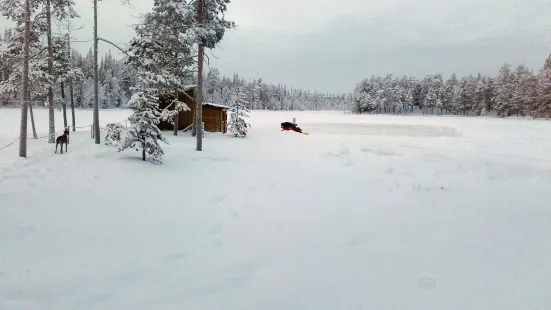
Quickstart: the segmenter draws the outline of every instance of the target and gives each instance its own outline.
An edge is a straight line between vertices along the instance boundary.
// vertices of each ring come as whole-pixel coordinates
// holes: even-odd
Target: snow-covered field
[[[250,136],[243,140],[220,134],[206,135],[203,152],[196,152],[194,139],[187,134],[175,137],[167,133],[172,146],[166,146],[163,166],[142,162],[138,151],[115,152],[111,147],[94,145],[88,128],[71,135],[68,154],[53,154],[53,146],[43,141],[29,141],[29,159],[17,158],[17,144],[0,153],[0,309],[55,309],[150,310],[154,309],[247,310],[336,310],[385,309],[508,310],[551,309],[551,122],[516,119],[442,117],[345,115],[339,112],[252,112]],[[0,148],[18,136],[18,109],[0,109]],[[279,123],[295,118],[309,136],[279,131]],[[101,122],[124,120],[129,111],[100,111]],[[47,134],[47,110],[37,110],[36,115],[39,135]],[[77,111],[78,126],[91,124],[90,111]]]

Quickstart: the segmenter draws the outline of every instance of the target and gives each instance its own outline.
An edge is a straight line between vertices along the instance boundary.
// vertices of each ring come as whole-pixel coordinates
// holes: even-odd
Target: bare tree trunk
[[[75,131],[75,120],[74,99],[74,93],[73,84],[72,80],[70,81],[69,82],[69,91],[71,107],[72,119],[72,131]],[[67,26],[68,32],[68,41],[67,39],[68,47],[69,66],[72,70],[73,59],[72,58],[72,52],[70,43],[71,39],[70,33],[71,27],[70,20]]]
[[[69,86],[70,96],[71,105],[72,119],[72,131],[75,131],[75,115],[74,98],[73,86],[72,81]]]
[[[61,88],[62,105],[64,124],[64,128],[67,128],[67,115],[65,97],[65,89],[64,84],[62,81],[60,86]]]
[[[175,115],[173,120],[174,124],[173,132],[174,136],[177,136],[178,134],[179,119],[179,115],[177,114]]]
[[[98,96],[99,94],[98,85],[99,81],[98,72],[98,46],[97,13],[97,4],[98,0],[94,0],[94,93],[93,112],[94,134],[95,140],[95,144],[100,144],[100,138],[99,115]]]
[[[28,95],[29,103],[28,103],[30,115],[31,121],[32,130],[33,134],[33,138],[36,139],[38,138],[35,125],[33,109],[32,104],[31,98],[32,98],[30,90],[29,89]]]
[[[197,84],[196,109],[196,131],[202,130],[202,120],[203,86],[203,74],[204,52],[204,47],[202,43],[198,43],[198,67]],[[198,20],[199,25],[203,26],[204,16],[204,11],[203,0],[197,0]],[[203,133],[201,132],[196,134],[197,143],[196,148],[197,151],[202,151],[202,141]]]
[[[178,135],[179,117],[179,111],[174,117],[174,135],[176,136]],[[176,98],[174,99],[178,100],[179,93],[177,88],[176,93]],[[176,106],[175,107],[176,109]]]
[[[25,0],[24,11],[25,27],[24,35],[23,56],[22,91],[21,117],[20,135],[20,139],[19,156],[26,158],[27,156],[27,138],[28,106],[29,74],[29,62],[30,54],[29,56],[30,44],[30,0]]]
[[[29,108],[31,121],[33,136],[34,139],[36,139],[38,138],[35,125],[33,112],[32,103],[29,102]]]
[[[52,42],[51,11],[51,7],[50,0],[46,0],[46,13],[48,29],[47,31],[48,51],[48,72],[50,76],[53,76],[53,55]],[[49,136],[48,143],[55,143],[55,115],[54,102],[53,85],[50,85],[48,89],[48,94],[49,116]]]
[[[196,135],[196,112],[193,112],[192,128],[191,133],[192,131],[192,136],[195,137]],[[194,93],[195,101],[197,97],[197,89],[195,89]],[[195,109],[196,111],[196,106]],[[196,105],[196,102],[195,103]]]

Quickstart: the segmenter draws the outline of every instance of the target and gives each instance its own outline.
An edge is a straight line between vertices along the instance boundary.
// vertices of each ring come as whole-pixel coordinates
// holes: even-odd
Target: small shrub
[[[107,129],[107,134],[105,138],[105,144],[111,146],[117,146],[120,142],[122,138],[122,134],[125,130],[125,126],[121,124],[115,123],[110,123],[106,125]]]

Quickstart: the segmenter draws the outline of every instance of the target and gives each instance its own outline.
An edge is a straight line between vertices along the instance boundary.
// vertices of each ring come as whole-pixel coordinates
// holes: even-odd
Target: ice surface
[[[115,152],[111,147],[93,144],[88,127],[71,134],[68,154],[59,155],[45,140],[29,141],[29,159],[17,158],[17,144],[0,153],[0,309],[100,309],[104,310],[199,309],[241,310],[428,309],[464,310],[551,309],[551,202],[551,122],[542,121],[486,118],[348,115],[332,112],[251,112],[251,131],[244,140],[221,134],[206,134],[203,153],[194,151],[195,141],[187,132],[176,137],[166,132],[171,144],[165,147],[164,165],[142,162],[138,151]],[[0,147],[19,133],[19,109],[0,109]],[[127,118],[129,110],[101,110],[102,124]],[[280,123],[294,118],[307,135],[280,131]],[[35,109],[39,135],[47,135],[47,110]],[[91,111],[77,111],[78,126],[91,123]]]

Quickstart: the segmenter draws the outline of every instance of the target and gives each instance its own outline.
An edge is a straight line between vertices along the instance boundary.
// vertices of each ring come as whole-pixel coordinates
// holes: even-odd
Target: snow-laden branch
[[[127,52],[118,46],[114,43],[106,39],[99,37],[97,37],[97,40],[100,40],[108,43],[120,50],[120,51],[128,56],[130,56]]]

